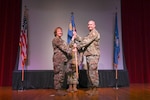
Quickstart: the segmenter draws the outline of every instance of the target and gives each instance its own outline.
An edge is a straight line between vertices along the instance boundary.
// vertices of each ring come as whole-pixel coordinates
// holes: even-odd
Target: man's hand
[[[76,31],[73,31],[73,35],[75,39],[77,35]]]
[[[77,44],[75,42],[73,45],[73,51],[77,51]]]
[[[73,42],[74,40],[75,39],[77,35],[76,31],[73,31],[73,35],[72,40]]]

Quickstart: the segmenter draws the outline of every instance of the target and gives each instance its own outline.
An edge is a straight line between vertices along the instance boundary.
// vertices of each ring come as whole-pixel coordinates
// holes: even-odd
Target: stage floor
[[[93,96],[89,96],[84,92],[88,89],[84,88],[79,88],[77,92],[73,92],[69,93],[65,96],[56,96],[55,94],[55,90],[53,89],[37,89],[19,90],[13,90],[12,87],[0,87],[0,100],[150,100],[150,84],[130,84],[130,86],[128,87],[119,87],[118,89],[116,88],[98,88],[98,94],[97,94]]]

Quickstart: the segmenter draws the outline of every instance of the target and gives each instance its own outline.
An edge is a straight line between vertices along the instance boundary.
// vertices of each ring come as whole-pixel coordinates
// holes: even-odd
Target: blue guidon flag
[[[71,20],[69,24],[68,32],[67,39],[67,43],[70,43],[71,40],[73,35],[73,31],[76,31],[76,28],[74,18],[73,11],[71,14]]]
[[[118,27],[117,14],[116,12],[115,17],[115,27],[114,40],[114,55],[113,59],[114,67],[117,68],[118,66],[118,62],[120,51],[120,43],[119,38]]]

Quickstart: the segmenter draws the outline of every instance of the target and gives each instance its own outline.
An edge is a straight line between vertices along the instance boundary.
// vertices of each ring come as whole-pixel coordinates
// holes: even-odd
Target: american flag
[[[25,7],[24,15],[23,16],[23,20],[21,28],[20,39],[19,43],[20,47],[20,53],[21,63],[22,67],[24,67],[26,62],[27,56],[28,42],[28,25],[27,14],[27,10]]]

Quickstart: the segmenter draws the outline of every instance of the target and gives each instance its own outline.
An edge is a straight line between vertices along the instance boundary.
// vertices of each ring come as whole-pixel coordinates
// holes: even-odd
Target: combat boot
[[[56,95],[63,96],[67,95],[67,93],[65,91],[61,90],[57,90],[56,93]]]
[[[77,86],[77,84],[74,84],[73,86],[73,90],[74,92],[78,91]]]
[[[72,85],[69,85],[69,89],[68,87],[67,92],[69,92],[73,91]]]
[[[94,95],[98,94],[97,87],[94,87],[92,90],[92,95]]]
[[[90,89],[86,91],[86,94],[91,95],[92,91],[92,88],[88,88]]]

